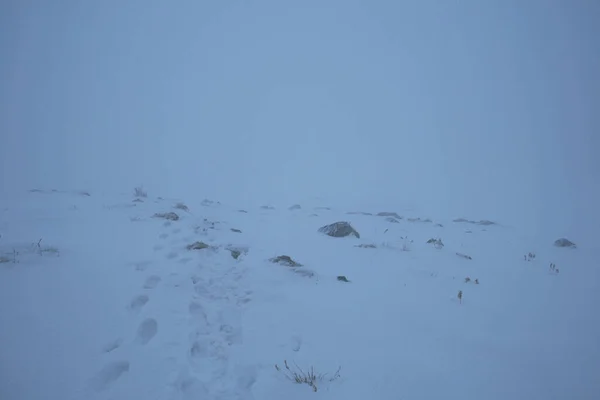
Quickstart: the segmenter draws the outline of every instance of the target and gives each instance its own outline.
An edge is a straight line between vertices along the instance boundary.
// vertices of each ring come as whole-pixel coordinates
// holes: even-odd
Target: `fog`
[[[571,235],[575,241],[600,223],[595,206],[600,199],[598,150],[600,145],[600,48],[597,43],[600,2],[582,0],[414,1],[360,2],[355,0],[286,2],[282,1],[127,1],[77,2],[11,1],[0,4],[0,111],[2,195],[31,188],[83,189],[98,192],[127,191],[141,184],[153,195],[206,197],[241,206],[271,204],[281,207],[304,201],[366,209],[412,210],[415,216],[487,218],[557,235]]]

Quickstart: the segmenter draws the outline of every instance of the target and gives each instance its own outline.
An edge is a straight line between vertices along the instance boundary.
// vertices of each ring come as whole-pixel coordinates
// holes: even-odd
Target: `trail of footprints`
[[[174,351],[185,352],[174,357],[182,361],[180,370],[174,372],[168,385],[177,395],[187,398],[197,398],[211,395],[216,397],[228,394],[233,389],[238,396],[247,395],[254,381],[253,374],[245,375],[244,379],[232,377],[228,363],[229,347],[242,342],[241,315],[241,308],[250,301],[252,292],[248,290],[241,292],[237,284],[243,274],[233,262],[229,268],[223,265],[208,266],[199,266],[194,274],[189,277],[193,289],[191,293],[187,311],[189,333],[184,348],[180,342],[187,338],[174,338],[168,343]],[[156,318],[143,315],[145,306],[151,301],[151,293],[164,281],[160,276],[152,274],[146,277],[141,286],[142,291],[132,297],[126,307],[133,318],[140,319],[131,344],[146,346],[155,338],[159,331],[160,325]],[[117,359],[106,364],[91,380],[91,387],[97,391],[105,390],[136,366],[127,361]],[[118,350],[125,342],[120,338],[108,342],[102,349],[103,353],[117,356]],[[145,272],[153,262],[143,261],[134,264],[135,270]],[[179,257],[176,251],[167,251],[166,261],[173,261]],[[158,238],[164,242],[169,238],[169,234],[163,231]],[[188,257],[178,260],[179,264],[186,264],[193,259]],[[161,245],[157,245],[152,248],[158,252],[165,247]],[[176,227],[171,233],[178,235],[182,230]],[[210,312],[202,304],[211,304]],[[171,276],[178,276],[174,271]],[[232,387],[231,382],[236,382]]]

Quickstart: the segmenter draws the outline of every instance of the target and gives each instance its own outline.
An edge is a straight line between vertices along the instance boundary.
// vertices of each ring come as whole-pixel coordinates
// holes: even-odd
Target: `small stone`
[[[200,250],[205,249],[210,247],[210,246],[203,242],[199,241],[196,242],[187,246],[187,249],[190,250]]]
[[[343,282],[347,282],[347,283],[351,282],[345,277],[347,276],[337,276],[337,280]]]

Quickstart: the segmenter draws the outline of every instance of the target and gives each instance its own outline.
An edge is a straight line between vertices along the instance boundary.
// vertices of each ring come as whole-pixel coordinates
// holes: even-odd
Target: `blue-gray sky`
[[[288,205],[316,195],[330,203],[391,208],[412,205],[428,216],[450,215],[518,221],[558,234],[572,234],[598,222],[600,125],[600,3],[594,0],[284,1],[117,1],[85,2],[68,0],[56,2],[8,0],[0,4],[0,112],[2,192],[33,187],[121,191],[142,183],[153,194],[167,196],[204,196],[236,203]]]

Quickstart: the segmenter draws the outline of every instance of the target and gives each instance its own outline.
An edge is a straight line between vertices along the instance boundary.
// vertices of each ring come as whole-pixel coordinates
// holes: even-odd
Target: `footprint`
[[[181,230],[180,228],[176,228],[171,232],[174,234],[178,234],[182,231]]]
[[[159,235],[159,238],[162,239],[166,239],[170,236],[166,233],[163,233]]]
[[[190,349],[190,353],[189,353],[192,360],[195,361],[202,358],[206,358],[208,354],[207,350],[207,346],[203,344],[199,341],[194,341],[191,346]]]
[[[139,261],[141,262],[137,262],[133,263],[134,266],[136,271],[145,271],[151,263],[151,261]]]
[[[206,314],[202,305],[197,302],[193,301],[191,301],[188,308],[190,314],[194,317],[198,317],[202,318],[206,321]]]
[[[192,258],[186,257],[179,259],[179,263],[185,264],[189,262],[190,261],[192,261]]]
[[[195,400],[209,397],[209,391],[205,384],[192,375],[186,369],[182,369],[179,371],[175,372],[170,380],[169,386],[176,392],[182,395],[181,397],[177,396],[183,400]]]
[[[169,252],[166,257],[168,259],[174,259],[178,257],[178,254],[175,252]]]
[[[291,347],[294,352],[298,352],[301,349],[302,345],[302,337],[298,335],[294,335],[291,339]]]
[[[156,334],[158,330],[158,324],[156,320],[152,318],[148,318],[141,322],[138,328],[137,333],[137,339],[138,343],[140,343],[144,345],[148,343]]]
[[[127,361],[116,361],[108,364],[92,379],[91,383],[92,387],[98,391],[104,390],[112,383],[119,379],[124,372],[128,372],[130,368],[130,363]]]
[[[156,275],[152,275],[147,278],[143,286],[143,288],[148,289],[153,289],[161,282],[161,278],[160,277]]]
[[[162,245],[154,245],[153,248],[154,251],[159,251],[163,249],[165,247]]]
[[[143,295],[138,295],[134,297],[131,301],[129,305],[129,309],[134,312],[139,312],[143,307],[149,300],[149,296],[142,294]]]
[[[104,353],[108,353],[120,347],[122,343],[122,339],[120,338],[118,338],[106,344],[102,349],[102,350]]]

